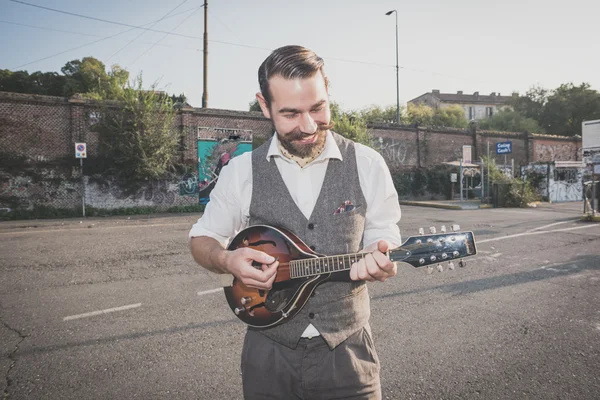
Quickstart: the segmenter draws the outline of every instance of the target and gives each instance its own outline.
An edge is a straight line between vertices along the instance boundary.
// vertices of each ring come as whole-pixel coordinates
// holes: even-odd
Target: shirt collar
[[[336,159],[343,160],[341,153],[330,130],[327,133],[325,147],[322,153],[314,160],[311,162],[332,158]],[[267,155],[267,161],[270,161],[273,156],[279,157],[290,162],[294,162],[283,155],[280,150],[280,143],[277,136],[276,131],[272,138],[269,149]]]

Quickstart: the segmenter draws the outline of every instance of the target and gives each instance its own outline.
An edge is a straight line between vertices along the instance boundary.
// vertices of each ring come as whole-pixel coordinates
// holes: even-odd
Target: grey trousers
[[[296,349],[291,349],[278,343],[255,331],[248,329],[244,341],[241,364],[244,398],[248,400],[277,399],[298,399],[313,400],[350,399],[381,400],[381,390],[379,377],[380,363],[374,347],[369,324],[355,333],[334,349],[330,350],[325,341],[320,337],[309,339],[302,338]]]

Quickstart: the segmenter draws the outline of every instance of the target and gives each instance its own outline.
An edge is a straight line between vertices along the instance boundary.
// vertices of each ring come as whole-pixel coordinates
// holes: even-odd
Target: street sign
[[[512,143],[513,142],[510,141],[506,142],[500,142],[496,143],[496,154],[508,154],[512,153]]]
[[[86,143],[75,143],[75,157],[79,159],[88,157],[87,156],[86,145]]]
[[[465,163],[469,163],[469,165],[472,161],[472,146],[470,145],[463,145],[463,162]]]
[[[457,179],[458,175],[457,173],[451,173],[451,182],[454,183],[458,181]]]

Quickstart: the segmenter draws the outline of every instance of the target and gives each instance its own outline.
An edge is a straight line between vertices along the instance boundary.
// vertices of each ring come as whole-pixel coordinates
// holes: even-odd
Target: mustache
[[[333,128],[335,124],[334,123],[333,121],[328,124],[320,124],[317,126],[317,130],[313,133],[307,133],[303,132],[298,129],[295,130],[286,135],[291,141],[297,140],[301,140],[314,135],[328,130]]]

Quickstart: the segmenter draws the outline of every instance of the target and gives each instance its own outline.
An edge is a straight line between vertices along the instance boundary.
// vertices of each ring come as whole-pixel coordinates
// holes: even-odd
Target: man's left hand
[[[374,251],[368,254],[362,259],[351,266],[350,273],[350,278],[353,280],[364,280],[372,282],[376,280],[384,282],[387,278],[395,276],[397,272],[397,267],[384,253],[388,251],[388,243],[382,240],[377,243],[377,250]]]

